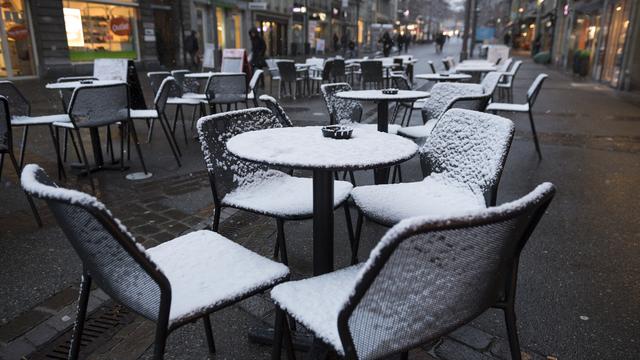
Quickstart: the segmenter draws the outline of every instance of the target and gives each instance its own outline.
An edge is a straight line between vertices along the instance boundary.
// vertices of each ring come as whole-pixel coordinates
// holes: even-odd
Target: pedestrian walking
[[[390,36],[388,32],[385,32],[379,41],[382,45],[383,51],[383,55],[386,57],[390,56],[390,53],[393,46],[393,41]]]
[[[408,52],[412,39],[411,34],[407,32],[404,36],[404,45],[405,53],[409,53]]]
[[[190,68],[197,68],[199,64],[198,51],[199,53],[199,47],[197,35],[198,34],[196,31],[192,30],[190,34],[185,38],[184,45],[184,50],[188,56],[188,60],[187,63]]]
[[[349,40],[349,36],[348,32],[345,31],[342,35],[341,40],[341,47],[343,52],[343,56],[346,56],[346,54],[348,47]]]
[[[398,54],[402,53],[402,49],[404,41],[403,36],[401,33],[397,33],[395,39],[395,44],[396,42]]]
[[[339,50],[339,38],[337,34],[334,34],[333,39],[333,48],[335,52],[338,52]]]
[[[249,31],[250,40],[252,46],[250,58],[250,63],[252,67],[253,71],[263,68],[267,66],[265,58],[266,56],[266,44],[260,33],[259,33],[255,27],[252,27]]]
[[[442,53],[444,44],[445,44],[446,39],[445,35],[441,32],[436,36],[435,43],[436,41],[436,53]]]

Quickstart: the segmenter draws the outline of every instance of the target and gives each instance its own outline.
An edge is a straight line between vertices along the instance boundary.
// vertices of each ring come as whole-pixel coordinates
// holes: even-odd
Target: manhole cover
[[[136,315],[125,308],[112,302],[108,302],[107,305],[100,307],[86,319],[82,338],[80,352],[86,354],[96,349],[111,339],[115,333],[135,319]],[[32,360],[59,359],[67,359],[73,330],[73,325],[71,328],[27,357]]]

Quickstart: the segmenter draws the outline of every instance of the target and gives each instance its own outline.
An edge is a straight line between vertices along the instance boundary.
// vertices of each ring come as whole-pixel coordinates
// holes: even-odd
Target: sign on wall
[[[128,18],[123,17],[116,17],[110,20],[110,28],[113,33],[120,36],[129,36],[131,33],[131,26]]]
[[[63,10],[65,26],[67,41],[69,47],[84,47],[84,38],[82,22],[81,13],[80,9],[72,8],[64,8]]]

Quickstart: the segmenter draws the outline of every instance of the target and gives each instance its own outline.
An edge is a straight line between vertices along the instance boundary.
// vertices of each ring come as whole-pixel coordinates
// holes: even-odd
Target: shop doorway
[[[33,76],[37,75],[36,70],[34,47],[28,13],[24,0],[9,0],[2,3],[3,10],[0,17],[0,77],[16,77]]]
[[[280,56],[287,56],[287,26],[286,24],[274,21],[258,21],[256,25],[262,34],[267,46],[267,54],[269,57]]]
[[[178,36],[180,32],[175,21],[176,16],[171,11],[170,6],[168,9],[162,8],[155,8],[153,12],[155,29],[157,54],[160,64],[170,69],[176,68],[176,65],[178,61],[179,41]]]
[[[602,75],[602,81],[608,82],[612,87],[618,87],[621,75],[625,43],[628,30],[631,5],[630,1],[625,1],[612,5],[609,9],[609,28],[606,37],[606,47],[603,64]]]

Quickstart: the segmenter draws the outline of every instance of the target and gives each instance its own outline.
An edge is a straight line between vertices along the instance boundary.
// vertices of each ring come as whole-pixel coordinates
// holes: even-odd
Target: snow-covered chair
[[[161,85],[164,79],[170,76],[172,76],[170,71],[156,71],[154,72],[147,72],[147,77],[149,81],[150,86],[154,95],[155,96],[160,88]]]
[[[334,83],[332,84],[325,84],[321,86],[321,93],[330,117],[330,124],[346,124],[359,127],[364,129],[368,129],[377,131],[377,124],[362,124],[360,123],[363,112],[363,108],[359,101],[340,98],[334,95],[340,92],[353,90],[348,83]],[[401,126],[394,124],[389,124],[388,133],[396,134]]]
[[[472,321],[491,307],[504,310],[512,360],[521,359],[514,307],[520,254],[554,196],[555,188],[551,183],[543,183],[524,197],[497,207],[458,212],[445,216],[421,216],[404,220],[387,232],[371,252],[365,263],[303,280],[286,282],[273,288],[270,294],[276,305],[275,341],[271,358],[280,359],[283,338],[288,352],[292,353],[291,335],[286,320],[287,314],[312,332],[317,342],[323,345],[315,348],[321,351],[329,350],[346,359],[388,359],[400,352],[405,360],[409,350],[437,339]]]
[[[82,162],[89,178],[92,190],[96,191],[91,172],[91,167],[87,157],[80,132],[81,128],[95,129],[105,126],[119,124],[122,133],[127,135],[121,137],[120,165],[123,166],[124,156],[124,148],[123,139],[132,136],[136,150],[145,175],[147,171],[143,158],[134,124],[131,122],[130,113],[128,84],[124,83],[106,85],[85,85],[75,89],[70,102],[68,114],[70,121],[64,122],[54,122],[53,125],[60,128],[69,129],[75,132],[82,158]],[[113,157],[113,148],[111,153]]]
[[[461,210],[483,208],[488,205],[495,205],[497,197],[497,189],[501,175],[514,134],[514,123],[508,119],[490,114],[461,109],[451,109],[444,114],[423,146],[419,150],[424,179],[417,182],[363,186],[355,187],[351,193],[356,206],[360,209],[356,229],[354,253],[352,260],[356,259],[359,240],[364,217],[384,226],[391,226],[406,218],[424,215],[440,215],[452,213]]]
[[[426,99],[419,99],[419,100],[408,102],[397,102],[394,108],[394,111],[392,117],[392,122],[395,123],[397,122],[397,118],[401,111],[403,111],[401,121],[400,119],[399,125],[403,126],[407,126],[410,124],[412,115],[414,110],[419,110],[423,108]],[[395,75],[391,77],[393,86],[400,90],[413,90],[409,80],[405,76],[401,75]]]
[[[61,159],[58,142],[52,124],[56,122],[70,122],[68,114],[62,114],[35,116],[31,116],[31,104],[13,82],[6,80],[0,82],[0,95],[4,96],[8,102],[11,119],[11,127],[23,127],[20,153],[18,165],[20,169],[23,167],[29,128],[32,126],[48,126],[56,156],[58,176],[60,179],[64,174],[64,170]]]
[[[298,94],[299,90],[304,91],[304,86],[305,78],[296,68],[294,60],[279,60],[276,64],[278,68],[280,79],[280,85],[278,93],[278,98],[282,97],[282,89],[286,92],[288,86],[288,93],[294,101]]]
[[[166,113],[167,104],[172,95],[179,93],[179,86],[173,77],[169,76],[163,79],[160,84],[154,98],[154,109],[143,109],[145,110],[133,109],[130,110],[130,116],[132,120],[143,120],[150,121],[147,142],[151,143],[153,128],[156,120],[158,120],[167,140],[173,155],[179,167],[181,166],[179,155],[181,155],[174,133],[171,128]]]
[[[497,88],[499,82],[502,76],[501,72],[494,71],[486,74],[483,78],[480,84],[485,94],[489,94],[492,99],[495,92]],[[472,84],[464,84],[468,86]]]
[[[264,103],[265,107],[269,109],[277,118],[283,127],[293,127],[293,124],[291,120],[277,100],[271,96],[265,94],[260,96],[259,99]]]
[[[193,98],[198,98],[201,100],[206,100],[206,98],[200,90],[203,87],[201,83],[196,79],[186,77],[187,73],[188,74],[192,72],[190,70],[182,69],[171,71],[170,75],[174,78],[182,90],[182,94],[186,97]]]
[[[500,98],[506,100],[506,102],[513,103],[513,82],[523,62],[519,60],[514,62],[510,69],[503,73],[502,80],[498,85],[498,89]]]
[[[186,324],[203,318],[209,351],[214,354],[215,348],[209,314],[234,304],[239,301],[266,290],[288,278],[289,272],[286,266],[263,257],[214,232],[201,230],[189,233],[146,250],[110,212],[105,206],[94,197],[78,191],[58,187],[39,166],[31,164],[25,167],[21,179],[23,187],[30,195],[45,200],[83,264],[83,270],[77,315],[69,352],[69,359],[78,359],[91,287],[93,281],[110,297],[139,315],[155,323],[154,359],[162,359],[167,338],[172,331]]]
[[[361,83],[362,89],[366,89],[368,84],[373,84],[373,89],[379,89],[383,87],[384,77],[383,62],[379,60],[367,60],[360,62],[361,78]]]
[[[324,83],[331,82],[332,67],[334,62],[334,59],[328,59],[319,67],[310,69],[309,79],[311,88],[310,90],[316,94],[320,92],[320,86]],[[314,86],[317,85],[317,87]]]
[[[430,60],[428,60],[429,69],[433,74],[437,74],[438,73],[433,62]]]
[[[487,106],[486,111],[496,113],[500,111],[507,112],[524,113],[528,114],[536,151],[539,157],[542,158],[539,144],[532,113],[532,109],[538,96],[544,81],[549,75],[542,73],[537,76],[529,88],[526,95],[527,102],[523,104],[501,103],[492,103]]]
[[[272,112],[265,108],[251,108],[207,116],[199,119],[197,125],[198,132],[211,185],[214,204],[213,230],[217,231],[222,209],[226,207],[239,209],[271,217],[277,219],[277,240],[274,258],[279,253],[283,263],[287,263],[284,228],[284,222],[290,220],[308,219],[313,217],[312,179],[291,176],[283,172],[237,158],[228,151],[226,145],[227,141],[234,136],[245,132],[273,128],[279,128],[283,126]],[[350,183],[343,181],[335,181],[333,203],[335,208],[344,204],[350,238],[351,239],[351,225],[348,206],[345,202],[352,188]]]
[[[249,82],[249,87],[247,95],[247,100],[248,100],[252,101],[254,106],[257,107],[259,106],[258,101],[257,103],[258,97],[256,89],[256,88],[261,78],[262,80],[264,73],[264,71],[260,69],[256,69],[253,73],[253,74]]]
[[[9,103],[5,96],[0,95],[0,179],[1,181],[2,169],[2,165],[4,162],[4,156],[8,155],[11,163],[15,171],[18,178],[20,177],[21,171],[17,161],[13,152],[13,143]],[[43,226],[41,220],[32,198],[27,194],[27,199],[32,212],[39,227]]]
[[[398,134],[405,137],[416,140],[421,140],[428,137],[442,115],[448,110],[455,107],[481,111],[485,108],[491,96],[486,94],[480,84],[474,84],[442,82],[434,85],[430,91],[430,97],[424,100],[421,112],[422,113],[423,125],[411,126],[403,127],[398,130]]]
[[[206,84],[205,95],[212,113],[216,113],[218,106],[222,112],[224,110],[223,106],[226,105],[226,111],[230,111],[233,104],[238,109],[238,103],[242,103],[248,108],[247,99],[247,85],[245,73],[218,73],[211,76]]]
[[[270,84],[269,93],[272,94],[273,92],[273,87],[275,80],[279,83],[281,79],[278,67],[275,59],[266,59],[265,61],[267,65],[270,79]],[[280,92],[278,92],[278,99],[280,96]],[[280,91],[280,86],[279,84],[278,91]]]

